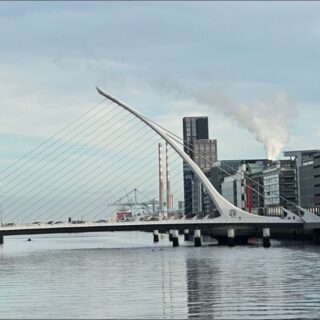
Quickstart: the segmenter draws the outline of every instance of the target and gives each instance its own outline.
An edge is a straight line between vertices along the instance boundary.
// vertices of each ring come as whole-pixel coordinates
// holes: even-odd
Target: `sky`
[[[320,2],[152,2],[0,2],[0,92],[1,96],[0,139],[1,165],[8,165],[102,100],[94,88],[98,86],[130,104],[147,116],[182,136],[182,116],[208,115],[210,137],[218,139],[218,158],[223,159],[264,158],[269,155],[279,157],[281,150],[310,149],[319,149],[320,133],[320,82]]]

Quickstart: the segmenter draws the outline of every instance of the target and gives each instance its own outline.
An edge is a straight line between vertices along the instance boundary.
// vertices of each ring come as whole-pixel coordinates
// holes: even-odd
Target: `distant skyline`
[[[276,123],[284,124],[288,127],[289,141],[284,143],[284,150],[307,149],[319,149],[320,134],[319,119],[320,85],[318,71],[320,67],[320,3],[316,2],[258,2],[32,2],[1,2],[0,80],[1,106],[0,130],[1,144],[1,167],[4,167],[33,148],[101,100],[95,89],[97,85],[130,104],[147,116],[182,136],[182,117],[187,116],[209,116],[209,136],[218,140],[218,159],[265,158],[264,146],[257,139],[263,140],[266,132],[273,134],[277,128]],[[265,132],[255,133],[260,125],[265,126]],[[279,130],[285,142],[287,132]],[[261,124],[261,119],[269,120]]]

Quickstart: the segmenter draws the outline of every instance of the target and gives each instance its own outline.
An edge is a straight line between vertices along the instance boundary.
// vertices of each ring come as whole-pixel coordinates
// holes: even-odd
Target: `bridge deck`
[[[221,228],[226,229],[231,227],[238,228],[250,227],[251,228],[260,228],[264,227],[275,228],[288,228],[302,229],[304,228],[304,224],[300,222],[280,222],[256,223],[240,222],[232,223],[225,221],[215,221],[215,219],[202,219],[200,220],[174,220],[152,221],[126,222],[115,222],[101,223],[89,222],[76,224],[68,223],[49,225],[51,224],[29,224],[0,227],[0,235],[5,236],[15,235],[34,234],[72,233],[95,232],[133,231],[145,231],[150,232],[154,230],[158,230],[161,232],[166,232],[171,229],[183,230],[188,229],[192,230],[196,229],[200,229],[204,231],[208,231]]]

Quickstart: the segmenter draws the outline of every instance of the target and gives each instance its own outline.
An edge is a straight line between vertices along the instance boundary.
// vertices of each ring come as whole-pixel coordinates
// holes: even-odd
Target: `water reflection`
[[[272,250],[258,247],[217,248],[202,248],[201,257],[187,257],[186,265],[188,300],[188,314],[190,319],[198,318],[205,319],[228,319],[232,318],[243,319],[289,319],[293,318],[302,319],[316,319],[320,312],[320,290],[319,275],[320,267],[318,263],[319,257],[318,247],[310,246],[295,247],[291,242],[291,247],[277,247]]]
[[[186,263],[187,284],[188,300],[188,314],[190,318],[198,317],[204,319],[211,319],[214,312],[213,307],[213,302],[214,302],[216,293],[220,291],[219,274],[219,269],[215,265],[211,265],[209,259],[198,258],[187,258]]]
[[[265,249],[258,245],[229,248],[216,246],[196,248],[182,244],[179,248],[172,248],[167,238],[157,245],[153,244],[149,234],[140,233],[110,234],[95,236],[37,237],[31,243],[20,237],[8,239],[0,250],[0,318],[32,318],[36,319],[51,318],[57,319],[74,318],[89,319],[93,318],[182,319],[190,318],[213,319],[316,319],[320,313],[320,247],[315,246],[274,243],[272,248]]]

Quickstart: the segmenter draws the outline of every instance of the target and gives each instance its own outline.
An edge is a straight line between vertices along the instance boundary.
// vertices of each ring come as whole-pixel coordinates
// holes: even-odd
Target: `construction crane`
[[[134,188],[134,189],[128,192],[125,189],[125,194],[117,200],[115,202],[108,204],[108,206],[112,206],[121,207],[121,210],[126,210],[130,209],[131,211],[135,210],[142,210],[142,214],[148,213],[146,214],[151,215],[155,213],[157,208],[160,204],[158,200],[157,199],[153,199],[149,201],[145,202],[145,201],[142,202],[138,200],[138,195],[142,196],[145,198],[142,192],[141,192],[136,188]],[[150,212],[150,205],[152,209]]]

